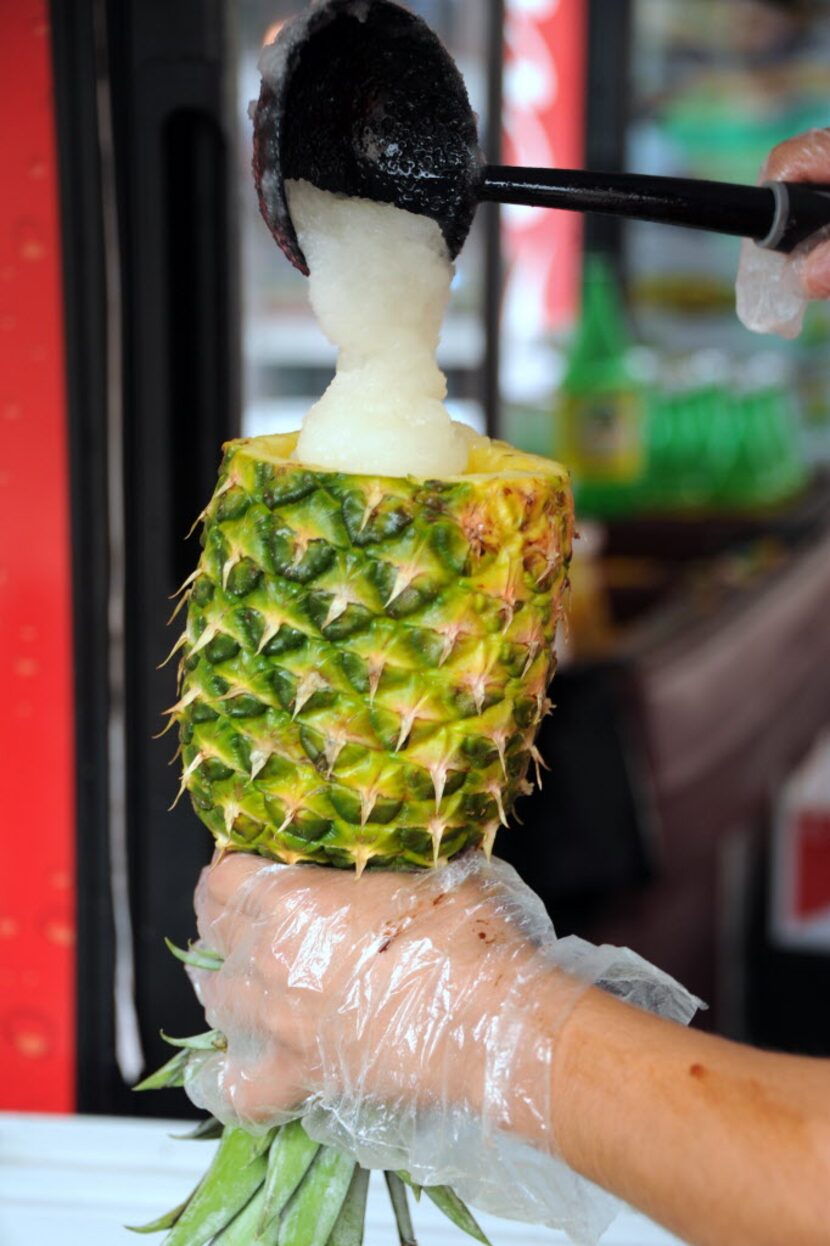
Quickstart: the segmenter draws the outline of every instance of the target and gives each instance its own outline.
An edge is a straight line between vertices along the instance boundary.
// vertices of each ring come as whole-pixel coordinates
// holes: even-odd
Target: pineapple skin
[[[203,515],[202,558],[186,586],[187,624],[174,652],[182,650],[179,699],[169,712],[180,727],[182,787],[221,848],[256,852],[282,862],[310,861],[361,870],[369,863],[395,869],[433,866],[476,844],[488,851],[518,797],[529,792],[528,767],[541,763],[533,738],[550,705],[546,692],[555,667],[554,640],[562,610],[573,531],[572,503],[566,470],[558,464],[473,436],[467,474],[440,480],[350,475],[314,469],[291,460],[297,434],[235,441],[227,444],[215,493]]]

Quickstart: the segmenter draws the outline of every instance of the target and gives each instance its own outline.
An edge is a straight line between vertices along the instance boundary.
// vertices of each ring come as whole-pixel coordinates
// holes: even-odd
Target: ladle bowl
[[[437,220],[454,259],[467,237],[477,205],[475,190],[482,168],[476,122],[461,73],[439,39],[424,21],[389,0],[326,0],[286,24],[261,58],[262,88],[254,114],[254,171],[261,211],[278,244],[294,265],[307,274],[307,267],[287,206],[285,180],[304,179],[321,189],[395,205]]]
[[[395,205],[437,221],[453,260],[463,246],[480,200],[613,214],[752,238],[766,248],[788,252],[830,221],[829,188],[788,182],[754,187],[692,179],[484,165],[479,146],[476,120],[461,76],[452,58],[425,22],[392,0],[313,0],[308,10],[287,23],[261,56],[262,89],[254,110],[254,175],[262,214],[281,249],[299,270],[309,272],[287,204],[285,180],[304,179],[323,190]]]

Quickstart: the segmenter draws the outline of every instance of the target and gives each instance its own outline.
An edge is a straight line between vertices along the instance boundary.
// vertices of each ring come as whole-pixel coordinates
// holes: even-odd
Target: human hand
[[[409,874],[369,871],[358,881],[352,873],[313,866],[279,866],[245,855],[232,856],[204,872],[195,896],[201,942],[225,956],[221,970],[192,973],[210,1025],[226,1034],[227,1049],[194,1066],[186,1088],[192,1100],[226,1122],[262,1128],[301,1116],[311,1137],[353,1154],[365,1166],[408,1170],[422,1184],[452,1184],[466,1200],[500,1214],[555,1224],[594,1205],[584,1182],[557,1161],[552,1088],[556,1042],[573,1007],[594,982],[625,998],[687,1022],[696,1004],[681,987],[625,949],[594,947],[575,938],[557,940],[543,905],[509,866],[474,852],[440,870]]]
[[[830,129],[814,129],[778,144],[771,152],[764,166],[761,181],[812,182],[830,186]],[[830,239],[810,243],[809,249],[798,253],[795,266],[799,283],[805,297],[809,299],[824,299],[830,297]]]
[[[822,231],[788,255],[764,250],[748,239],[743,242],[737,284],[737,311],[742,323],[754,331],[776,333],[788,339],[797,336],[801,329],[807,300],[830,298],[830,242],[827,231]],[[814,129],[778,144],[770,153],[761,172],[760,181],[812,182],[830,185],[830,129]]]

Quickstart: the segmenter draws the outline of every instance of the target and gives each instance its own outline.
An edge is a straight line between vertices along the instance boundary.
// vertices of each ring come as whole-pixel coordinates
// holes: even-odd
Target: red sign
[[[793,829],[796,841],[797,851],[796,888],[793,898],[795,917],[809,918],[821,913],[830,914],[830,808],[813,810],[809,809],[802,810]]]
[[[772,860],[772,932],[774,940],[781,945],[827,952],[830,947],[830,735],[826,735],[816,743],[808,756],[785,786],[776,810]]]
[[[504,137],[504,163],[540,167],[578,168],[583,166],[586,77],[587,0],[507,0]],[[508,271],[505,311],[507,333],[521,337],[540,336],[569,324],[578,310],[581,263],[581,215],[544,209],[511,206],[504,209]]]
[[[0,7],[0,104],[3,193],[0,197],[0,686],[4,691],[0,722],[0,790],[2,794],[0,900],[0,1109],[68,1111],[74,1106],[74,825],[70,544],[58,193],[47,2],[43,0],[15,0]]]

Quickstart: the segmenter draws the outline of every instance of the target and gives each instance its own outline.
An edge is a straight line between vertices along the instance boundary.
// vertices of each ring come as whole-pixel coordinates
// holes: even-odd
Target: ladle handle
[[[683,226],[754,239],[762,247],[787,253],[822,227],[830,226],[830,187],[813,184],[772,182],[756,187],[694,179],[512,166],[486,166],[478,186],[479,200],[602,213]]]

